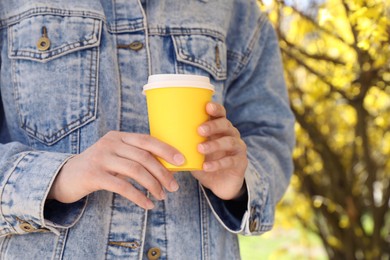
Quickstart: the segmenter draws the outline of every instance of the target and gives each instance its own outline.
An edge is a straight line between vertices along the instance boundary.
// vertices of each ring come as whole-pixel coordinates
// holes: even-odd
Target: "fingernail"
[[[172,180],[170,184],[170,188],[172,192],[174,192],[178,190],[179,188],[179,187],[178,183],[174,180]]]
[[[207,152],[207,151],[209,148],[208,144],[204,143],[200,144],[199,143],[200,152]]]
[[[154,208],[154,205],[152,201],[148,200],[146,203],[146,208],[149,210]]]
[[[211,103],[209,105],[209,109],[213,112],[217,111],[216,110],[216,105]]]
[[[178,154],[174,155],[174,158],[173,158],[175,162],[177,165],[181,165],[184,164],[185,160],[184,156],[180,154]]]
[[[210,128],[209,127],[204,125],[205,126],[201,126],[200,125],[199,130],[202,135],[204,135],[208,133]]]
[[[163,200],[165,200],[166,196],[165,192],[162,190],[160,193],[160,198]]]
[[[211,163],[207,163],[207,162],[203,164],[203,169],[206,171],[208,171],[212,169],[212,164]]]

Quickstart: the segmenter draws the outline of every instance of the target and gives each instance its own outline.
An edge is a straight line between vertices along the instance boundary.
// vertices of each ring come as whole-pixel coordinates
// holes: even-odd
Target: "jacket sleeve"
[[[69,227],[75,223],[80,216],[85,206],[85,199],[72,204],[64,204],[53,201],[45,201],[53,181],[62,166],[72,155],[68,154],[54,153],[34,150],[29,147],[17,142],[7,142],[10,138],[5,126],[6,120],[3,104],[0,91],[0,204],[0,236],[12,234],[22,234],[34,232],[45,232],[50,231],[59,234],[58,228],[64,228]]]
[[[265,16],[260,16],[255,32],[246,49],[247,56],[243,55],[233,79],[227,88],[224,104],[227,111],[227,117],[238,129],[247,146],[247,154],[249,162],[245,175],[247,194],[239,201],[221,201],[208,190],[203,188],[207,199],[214,213],[219,220],[229,231],[246,235],[253,235],[260,234],[271,229],[273,225],[275,208],[276,204],[282,197],[288,185],[293,170],[292,157],[292,150],[295,142],[294,129],[294,117],[289,104],[285,82],[283,76],[283,71],[277,37],[275,32],[268,20]]]

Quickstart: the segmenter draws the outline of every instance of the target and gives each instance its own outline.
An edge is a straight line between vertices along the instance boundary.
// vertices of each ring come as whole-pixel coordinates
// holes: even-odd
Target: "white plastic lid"
[[[210,80],[208,77],[196,75],[180,74],[155,74],[148,77],[148,82],[143,88],[143,94],[145,94],[145,91],[152,89],[160,88],[175,87],[201,88],[212,90],[214,93],[214,86],[210,84]]]

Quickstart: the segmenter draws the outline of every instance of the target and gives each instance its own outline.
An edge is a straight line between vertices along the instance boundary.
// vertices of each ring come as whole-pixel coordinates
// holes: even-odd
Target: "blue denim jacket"
[[[258,235],[272,228],[275,206],[287,187],[292,170],[291,153],[294,142],[293,124],[294,119],[289,107],[276,35],[265,15],[260,13],[255,0],[67,0],[4,0],[0,4],[0,259],[136,259],[153,258],[153,252],[164,259],[239,259],[237,234]],[[166,201],[154,201],[156,208],[147,212],[121,196],[101,190],[75,203],[67,204],[45,200],[59,169],[74,154],[82,152],[110,130],[148,133],[147,111],[142,89],[149,75],[161,73],[198,74],[209,77],[216,88],[214,100],[225,105],[230,120],[239,130],[248,148],[249,165],[245,176],[248,193],[248,199],[242,212],[203,188],[187,171],[175,175],[181,188],[177,193],[167,194]],[[49,38],[50,43],[39,45],[43,37]]]

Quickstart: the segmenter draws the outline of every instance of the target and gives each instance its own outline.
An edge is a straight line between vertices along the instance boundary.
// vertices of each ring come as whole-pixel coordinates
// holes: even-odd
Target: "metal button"
[[[159,259],[159,258],[161,255],[161,250],[158,248],[154,247],[154,248],[149,249],[147,255],[149,260],[155,260]]]
[[[37,45],[38,50],[43,51],[45,51],[49,49],[51,44],[50,40],[47,35],[47,30],[45,26],[43,26],[42,29],[42,37],[38,40]]]
[[[138,51],[142,49],[144,45],[142,42],[136,41],[134,42],[132,42],[129,46],[130,49],[136,51]]]
[[[251,222],[250,220],[249,227],[250,232],[255,232],[257,230],[258,224],[257,220],[252,220]]]
[[[35,230],[35,228],[30,224],[26,222],[24,222],[19,225],[19,226],[23,231],[28,232],[34,232]]]
[[[141,42],[139,41],[135,41],[129,44],[119,44],[118,43],[117,48],[122,49],[129,49],[134,51],[138,51],[142,49],[144,46],[145,45]]]

